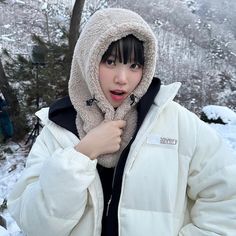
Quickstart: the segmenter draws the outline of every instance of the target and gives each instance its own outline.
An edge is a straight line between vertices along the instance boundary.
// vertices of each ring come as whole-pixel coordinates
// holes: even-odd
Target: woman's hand
[[[91,159],[95,159],[100,155],[104,154],[113,153],[119,150],[121,141],[121,136],[123,132],[123,128],[125,127],[126,123],[124,120],[118,120],[116,121],[110,121],[101,123],[100,125],[89,131],[85,137],[81,139],[81,141],[75,147],[76,150],[82,153],[87,156]]]

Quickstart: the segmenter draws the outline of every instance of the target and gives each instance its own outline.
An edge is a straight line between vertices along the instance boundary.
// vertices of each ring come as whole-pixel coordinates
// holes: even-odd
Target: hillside
[[[156,75],[165,83],[170,83],[176,81],[181,81],[183,85],[178,100],[188,108],[198,113],[203,106],[209,104],[226,105],[236,110],[235,102],[236,98],[236,17],[236,2],[232,0],[217,1],[199,0],[161,0],[155,1],[144,0],[141,5],[139,0],[108,0],[108,5],[114,7],[123,7],[136,11],[146,19],[156,33],[158,45],[158,57],[156,69]],[[44,37],[45,40],[54,40],[58,39],[60,35],[60,30],[56,27],[58,23],[68,28],[70,11],[72,7],[73,1],[48,1],[52,3],[47,4],[42,0],[34,1],[26,0],[22,1],[16,0],[6,0],[6,4],[0,4],[0,13],[1,17],[0,30],[0,50],[5,47],[13,54],[23,54],[28,55],[32,47],[31,34],[35,33]],[[98,6],[102,0],[88,0],[86,3],[87,7]]]
[[[236,110],[235,102],[236,98],[236,26],[235,28],[236,20],[236,2],[232,0],[219,1],[195,0],[166,0],[152,1],[144,0],[141,5],[138,0],[127,1],[118,0],[115,5],[130,9],[136,11],[146,19],[152,27],[157,36],[158,48],[157,74],[165,84],[176,81],[181,81],[183,85],[180,92],[179,101],[188,108],[198,113],[201,107],[208,104],[227,105]]]

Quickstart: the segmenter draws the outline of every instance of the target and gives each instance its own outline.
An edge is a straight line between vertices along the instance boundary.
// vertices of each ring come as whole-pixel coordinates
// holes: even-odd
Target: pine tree
[[[11,57],[8,52],[4,49],[4,55],[7,59],[5,65],[5,70],[10,82],[13,87],[17,88],[18,93],[17,96],[24,114],[29,118],[28,122],[32,121],[31,118],[36,111],[41,107],[48,106],[55,100],[66,95],[67,95],[67,86],[68,82],[69,66],[65,59],[68,52],[68,44],[62,43],[59,45],[49,42],[44,42],[39,36],[33,35],[32,39],[35,44],[45,49],[46,56],[45,57],[45,63],[36,65],[31,58],[20,55],[15,58]],[[37,106],[37,99],[39,99],[39,106]],[[62,37],[66,37],[64,33]]]
[[[4,69],[8,79],[9,83],[17,92],[16,96],[21,108],[21,120],[33,128],[36,120],[34,113],[41,107],[49,106],[55,100],[67,95],[68,85],[72,55],[76,42],[79,36],[80,26],[83,22],[80,18],[82,17],[82,11],[85,1],[79,2],[79,0],[75,2],[70,24],[69,32],[63,27],[59,25],[55,25],[51,28],[52,24],[49,25],[48,17],[49,11],[44,11],[47,19],[46,24],[47,24],[46,29],[47,39],[34,35],[31,37],[34,45],[43,49],[45,55],[44,62],[42,64],[34,62],[32,56],[28,56],[18,55],[16,58],[10,55],[7,50],[3,50],[3,54],[5,58]],[[60,30],[60,38],[51,37],[50,30],[52,30],[52,36],[55,32],[55,28]],[[99,5],[93,9],[94,11],[105,6],[103,0],[101,5]],[[86,10],[87,14],[92,15],[91,8]],[[28,129],[24,129],[22,131],[24,135]],[[79,13],[79,17],[75,15]]]

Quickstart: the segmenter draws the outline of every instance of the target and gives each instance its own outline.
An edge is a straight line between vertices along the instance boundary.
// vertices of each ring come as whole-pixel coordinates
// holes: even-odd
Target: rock
[[[0,214],[0,226],[6,229],[7,228],[6,225],[6,221]],[[1,229],[0,231],[1,233]],[[0,235],[1,235],[1,234],[0,233]]]

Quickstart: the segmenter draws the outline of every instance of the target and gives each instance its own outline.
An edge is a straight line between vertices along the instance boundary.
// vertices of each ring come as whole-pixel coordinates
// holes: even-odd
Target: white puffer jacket
[[[168,86],[162,86],[153,104],[132,145],[124,171],[121,195],[118,212],[119,236],[142,236],[146,235],[165,236],[236,236],[236,157],[225,145],[220,137],[206,124],[201,121],[193,114],[172,101],[180,84],[173,84]],[[46,125],[43,129],[31,151],[27,161],[27,165],[23,175],[8,198],[8,209],[27,236],[100,236],[103,207],[103,196],[101,184],[96,168],[96,160],[92,161],[86,156],[75,151],[73,147],[79,142],[78,138],[70,132],[48,120],[48,113],[46,108],[37,113]]]

